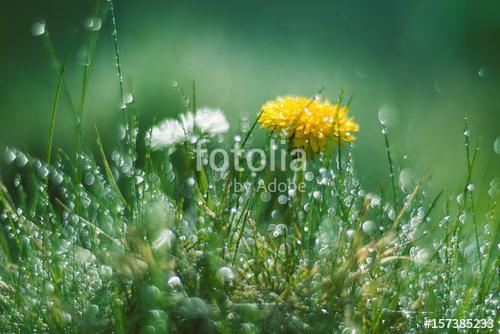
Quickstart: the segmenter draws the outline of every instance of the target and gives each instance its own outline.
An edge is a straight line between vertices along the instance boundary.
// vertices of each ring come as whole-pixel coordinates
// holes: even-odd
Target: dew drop
[[[230,267],[221,267],[217,272],[217,278],[223,283],[230,283],[232,282],[234,278],[234,274]]]
[[[500,155],[500,136],[498,136],[495,140],[493,146],[494,152],[498,155]]]
[[[100,30],[102,26],[102,22],[101,18],[97,17],[90,17],[86,19],[84,23],[85,28],[86,28],[91,31],[98,31]]]
[[[478,71],[478,75],[483,78],[485,78],[489,76],[489,72],[487,68],[483,66],[484,67],[481,67]]]
[[[314,174],[313,173],[309,171],[310,172],[306,172],[304,176],[305,180],[310,181],[312,181],[314,177]]]
[[[287,226],[283,224],[278,224],[274,229],[273,233],[273,237],[278,237],[284,234],[287,230]]]
[[[346,231],[346,234],[349,239],[351,239],[354,235],[355,231],[352,229],[350,229]]]
[[[129,93],[125,95],[123,99],[123,103],[125,104],[129,104],[133,102],[134,101],[134,97],[133,94]]]
[[[93,184],[95,180],[95,176],[91,173],[86,173],[84,177],[84,180],[85,184],[89,185],[89,186]]]
[[[45,34],[46,29],[46,25],[45,21],[41,20],[40,21],[36,21],[32,26],[31,30],[31,34],[34,36],[40,36],[44,34]]]
[[[375,228],[375,225],[373,221],[367,220],[362,225],[362,230],[367,234],[369,234],[373,232]]]
[[[46,179],[49,174],[49,170],[44,166],[42,164],[38,169],[37,167],[37,172],[40,178],[42,179]]]
[[[319,200],[321,199],[321,192],[317,190],[315,191],[314,191],[312,195],[314,199]]]
[[[283,195],[280,195],[278,198],[278,202],[283,205],[286,204],[288,199],[287,196]]]
[[[194,186],[195,182],[194,178],[191,177],[186,180],[187,185],[191,187]]]
[[[15,160],[16,156],[15,152],[9,149],[6,149],[4,153],[4,159],[5,163],[9,164],[13,162]]]
[[[168,278],[167,284],[172,287],[180,286],[182,285],[181,281],[179,277],[174,275]]]
[[[28,163],[28,159],[26,155],[22,152],[18,154],[16,158],[16,165],[21,168],[22,167],[23,167]]]
[[[59,172],[58,174],[57,172],[53,174],[51,178],[52,182],[55,186],[59,186],[63,181],[63,177]]]

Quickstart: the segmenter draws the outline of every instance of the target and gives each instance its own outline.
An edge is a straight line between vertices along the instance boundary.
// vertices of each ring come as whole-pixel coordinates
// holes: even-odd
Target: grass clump
[[[275,170],[247,171],[230,168],[221,172],[204,164],[197,169],[197,146],[202,140],[208,152],[232,145],[211,132],[196,122],[196,96],[185,98],[187,110],[192,110],[178,121],[187,136],[160,148],[151,145],[154,130],[146,131],[144,145],[139,145],[135,102],[124,93],[113,6],[111,2],[96,12],[111,16],[120,88],[126,118],[121,145],[107,154],[97,131],[96,154],[84,140],[81,125],[90,70],[85,69],[76,136],[80,138],[74,155],[56,149],[52,155],[53,132],[60,93],[65,89],[61,65],[50,133],[48,160],[44,161],[14,148],[5,148],[4,160],[8,168],[16,171],[13,179],[0,182],[1,229],[0,234],[0,332],[32,332],[261,333],[341,332],[346,333],[421,333],[425,318],[489,319],[496,324],[498,305],[498,256],[499,228],[497,212],[498,182],[492,180],[486,215],[476,213],[472,177],[478,149],[470,149],[470,133],[466,128],[463,190],[458,194],[428,192],[429,178],[395,177],[398,168],[391,153],[387,127],[382,127],[390,170],[390,186],[368,192],[359,181],[349,146],[334,140],[307,160],[307,171]],[[246,123],[234,140],[239,148],[251,147],[257,128]],[[263,188],[273,180],[303,181],[304,191],[292,187],[283,192],[273,192]],[[263,148],[266,153],[287,146],[288,142],[272,141],[278,134],[271,130]],[[96,30],[89,37],[89,51],[96,49]],[[236,182],[244,187],[239,192],[234,188]]]

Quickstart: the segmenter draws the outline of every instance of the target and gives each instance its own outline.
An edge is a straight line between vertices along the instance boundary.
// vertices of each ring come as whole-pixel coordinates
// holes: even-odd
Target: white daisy
[[[205,107],[197,110],[196,114],[194,118],[194,123],[197,128],[203,133],[212,135],[226,133],[229,129],[229,124],[223,112],[219,109],[212,109]]]
[[[152,150],[158,150],[179,143],[183,142],[186,138],[185,131],[182,124],[177,120],[171,119],[167,119],[152,128],[150,134],[150,142]]]

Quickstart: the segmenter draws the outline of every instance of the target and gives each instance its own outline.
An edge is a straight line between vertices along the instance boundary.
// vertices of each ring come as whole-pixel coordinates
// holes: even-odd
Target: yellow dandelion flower
[[[351,142],[355,140],[353,133],[359,130],[358,125],[354,122],[353,118],[347,117],[348,107],[337,104],[333,104],[329,101],[316,98],[312,99],[310,98],[286,96],[288,97],[279,97],[263,105],[258,120],[262,127],[272,131],[280,133],[285,136],[293,147],[298,148],[303,148],[308,154],[313,153],[317,153],[324,150],[329,140],[333,139],[335,143]]]

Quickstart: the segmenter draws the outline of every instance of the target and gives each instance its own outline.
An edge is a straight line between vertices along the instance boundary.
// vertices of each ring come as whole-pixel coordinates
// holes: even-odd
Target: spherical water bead
[[[319,182],[320,184],[325,186],[329,184],[329,178],[325,176],[324,177],[323,176]]]
[[[388,218],[391,220],[395,220],[396,218],[396,211],[393,209],[391,209],[388,214]]]
[[[497,195],[499,188],[499,184],[497,179],[493,179],[489,184],[490,187],[488,191],[488,195],[492,198],[493,198]]]
[[[51,179],[52,183],[54,186],[58,186],[63,182],[64,178],[62,174],[57,172],[58,171],[54,171],[52,174]]]
[[[18,175],[14,178],[13,183],[16,188],[20,186],[21,184],[21,179],[19,175]]]
[[[279,210],[273,210],[271,213],[271,217],[274,218],[278,217],[280,213]]]
[[[34,36],[40,36],[46,33],[46,24],[44,20],[40,20],[33,23],[31,30],[31,34]]]
[[[422,265],[426,263],[429,257],[429,252],[425,249],[421,248],[423,249],[420,249],[415,253],[413,257],[413,261],[418,265]]]
[[[175,275],[168,278],[167,283],[169,286],[173,288],[182,286],[182,284],[180,278],[177,276]]]
[[[464,197],[463,193],[460,193],[456,198],[457,203],[460,204],[463,202]]]
[[[385,127],[383,127],[381,131],[382,134],[386,135],[388,133],[388,129]]]
[[[400,172],[399,177],[399,185],[401,189],[403,192],[407,192],[411,191],[412,186],[414,182],[415,176],[415,174],[411,168],[405,168]]]
[[[25,166],[28,162],[28,158],[27,157],[24,153],[21,152],[17,155],[16,160],[16,165],[21,168]]]
[[[94,183],[95,179],[95,176],[91,173],[86,173],[84,177],[84,181],[86,185],[90,186]]]
[[[43,165],[40,164],[40,165],[36,170],[38,176],[42,179],[46,179],[49,174],[49,171],[47,167]]]
[[[225,266],[218,269],[217,273],[217,277],[221,282],[226,284],[232,282],[234,278],[234,274],[231,268]]]
[[[321,192],[316,190],[316,192],[315,190],[312,194],[312,197],[316,200],[320,200],[322,197]]]
[[[478,70],[478,76],[482,77],[480,78],[485,78],[489,76],[489,72],[487,67],[484,66],[482,67]]]
[[[310,207],[310,203],[306,203],[303,207],[303,210],[306,212],[308,212]]]
[[[134,101],[134,97],[133,94],[129,93],[128,93],[124,95],[123,99],[123,103],[127,105],[128,104],[132,103]]]
[[[355,232],[353,229],[350,229],[346,231],[346,236],[350,239],[354,236]]]
[[[471,132],[469,129],[465,129],[463,133],[465,137],[466,135],[466,137],[470,136]]]
[[[16,159],[16,155],[14,151],[7,148],[4,153],[4,160],[6,164],[10,164],[11,163]]]
[[[367,193],[366,198],[369,202],[369,206],[372,208],[378,207],[381,203],[381,199],[380,196],[373,194],[368,194]]]
[[[498,136],[494,141],[493,145],[493,149],[496,154],[499,155],[500,155],[500,136]]]
[[[371,234],[375,229],[375,223],[373,221],[367,220],[362,225],[362,230],[367,234]]]
[[[273,237],[278,237],[285,234],[287,231],[287,226],[283,224],[280,224],[276,225],[272,234],[273,234]]]
[[[62,312],[62,319],[64,323],[70,323],[72,321],[72,317],[71,314],[70,314],[66,312]]]
[[[308,181],[312,181],[314,179],[314,175],[313,173],[309,171],[310,172],[306,172],[304,176],[305,180]]]
[[[474,184],[471,183],[467,185],[467,189],[470,193],[471,192],[474,190]]]
[[[278,198],[278,202],[283,205],[287,203],[288,199],[288,197],[284,195],[280,195]]]
[[[193,177],[189,177],[186,181],[187,185],[190,187],[194,186],[195,182],[194,178]]]
[[[102,22],[101,18],[97,17],[89,17],[85,20],[84,24],[85,28],[91,31],[98,31],[100,30],[102,26]]]
[[[268,202],[270,201],[272,196],[270,192],[265,191],[261,193],[260,198],[263,202]]]
[[[410,220],[410,226],[413,228],[417,228],[420,223],[422,222],[422,218],[417,215],[417,216],[412,217]]]

